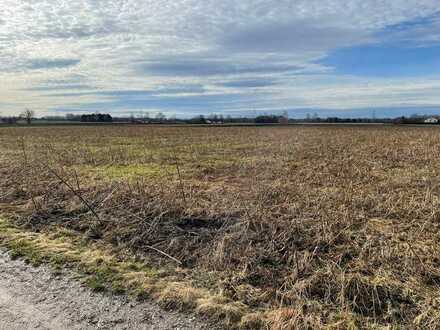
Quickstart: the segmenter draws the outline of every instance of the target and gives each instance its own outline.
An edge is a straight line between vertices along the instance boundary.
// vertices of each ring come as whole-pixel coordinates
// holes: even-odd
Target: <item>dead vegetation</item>
[[[177,128],[151,127],[66,127],[60,128],[5,128],[0,131],[0,210],[17,224],[36,232],[62,226],[86,242],[104,242],[160,269],[166,269],[176,283],[163,289],[157,299],[166,307],[194,310],[225,322],[228,326],[239,325],[244,328],[269,327],[274,329],[357,328],[440,328],[440,201],[439,132],[436,128],[399,127]]]

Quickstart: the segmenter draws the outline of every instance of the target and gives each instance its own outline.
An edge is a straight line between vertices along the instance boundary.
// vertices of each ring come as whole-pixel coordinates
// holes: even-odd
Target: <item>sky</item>
[[[34,110],[39,116],[97,112],[125,116],[147,113],[151,115],[161,112],[168,116],[189,117],[200,114],[249,115],[287,111],[291,117],[303,117],[308,113],[316,113],[321,117],[391,116],[440,113],[440,0],[169,0],[0,0],[0,115],[17,115],[26,108]]]

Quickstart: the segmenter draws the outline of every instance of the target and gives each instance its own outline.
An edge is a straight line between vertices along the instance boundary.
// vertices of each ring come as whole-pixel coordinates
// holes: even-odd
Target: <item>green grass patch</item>
[[[87,174],[100,177],[104,179],[111,180],[118,180],[125,179],[132,180],[138,178],[148,178],[146,179],[166,177],[176,171],[175,167],[170,165],[152,164],[129,164],[127,165],[116,165],[94,166],[87,165],[75,167],[83,174]]]

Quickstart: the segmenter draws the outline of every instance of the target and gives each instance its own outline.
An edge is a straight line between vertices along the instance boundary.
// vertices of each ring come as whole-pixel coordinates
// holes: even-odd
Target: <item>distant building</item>
[[[435,124],[439,123],[439,119],[435,117],[430,117],[426,119],[425,118],[424,123],[431,124]]]

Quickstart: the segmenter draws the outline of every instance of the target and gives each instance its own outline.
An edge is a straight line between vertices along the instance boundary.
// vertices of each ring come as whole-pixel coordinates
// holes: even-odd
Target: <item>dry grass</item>
[[[118,127],[6,128],[0,129],[0,211],[15,219],[15,223],[35,231],[61,226],[78,236],[96,242],[106,242],[118,250],[129,250],[131,255],[147,259],[159,269],[167,268],[171,278],[184,278],[191,286],[172,285],[157,297],[164,305],[176,308],[190,308],[223,320],[230,326],[240,324],[243,328],[270,327],[276,329],[345,328],[440,328],[439,294],[440,290],[440,168],[438,164],[440,153],[440,131],[435,128],[403,127],[328,127],[215,128]]]

